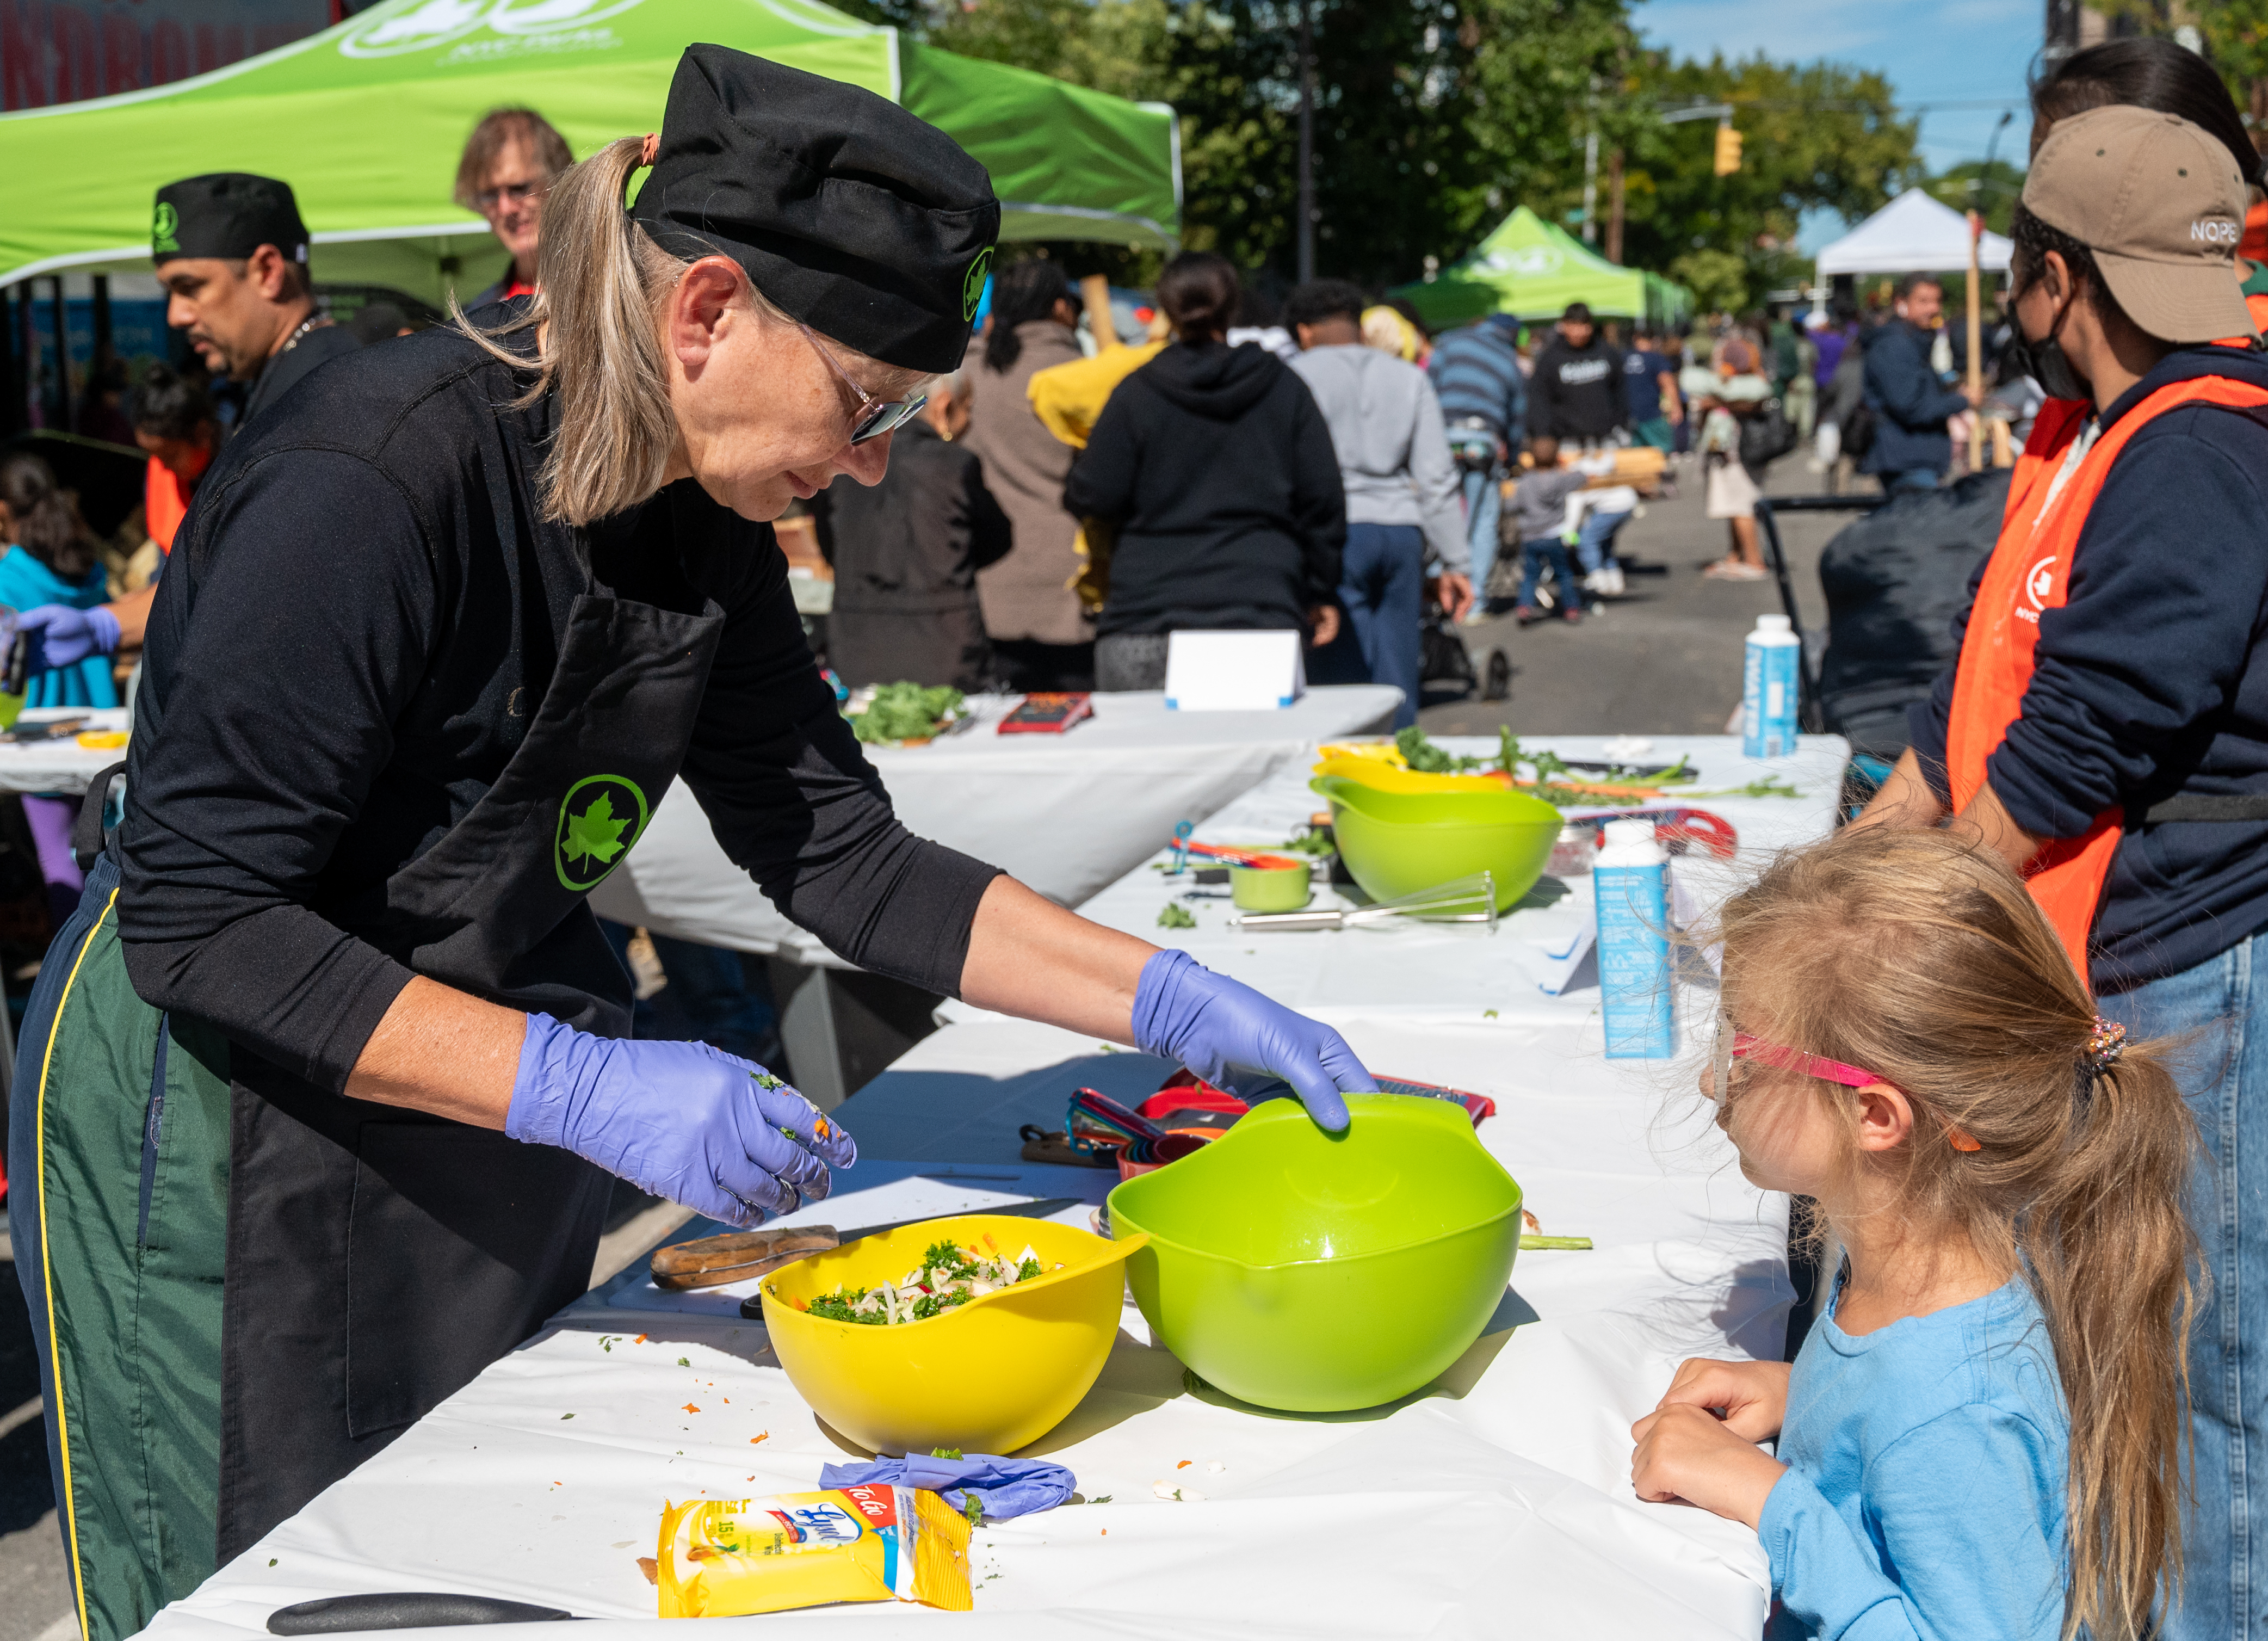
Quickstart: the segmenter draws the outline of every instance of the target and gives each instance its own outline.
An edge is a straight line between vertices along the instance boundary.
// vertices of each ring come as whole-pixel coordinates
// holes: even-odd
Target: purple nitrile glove
[[[1208,1082],[1249,1100],[1269,1097],[1263,1084],[1277,1078],[1288,1084],[1319,1126],[1335,1132],[1347,1128],[1349,1116],[1343,1093],[1376,1093],[1375,1082],[1336,1031],[1276,1003],[1250,987],[1205,968],[1183,950],[1154,953],[1141,971],[1132,1015],[1134,1041],[1143,1051],[1178,1061]]]
[[[659,1196],[744,1229],[827,1196],[831,1187],[828,1166],[849,1167],[858,1157],[854,1140],[793,1089],[755,1064],[698,1042],[606,1039],[578,1031],[539,1012],[529,1017],[504,1130],[512,1138],[564,1148]]]
[[[1041,1460],[1009,1458],[977,1453],[948,1460],[931,1454],[909,1453],[902,1458],[884,1458],[867,1462],[823,1465],[818,1484],[827,1490],[861,1485],[900,1485],[939,1492],[949,1505],[966,1513],[971,1495],[980,1502],[983,1519],[995,1522],[1061,1505],[1071,1499],[1077,1487],[1076,1476],[1066,1468]]]
[[[122,629],[107,608],[98,607],[83,610],[50,603],[22,612],[17,617],[18,629],[33,633],[36,643],[30,669],[35,673],[69,666],[95,654],[114,655],[119,647]]]

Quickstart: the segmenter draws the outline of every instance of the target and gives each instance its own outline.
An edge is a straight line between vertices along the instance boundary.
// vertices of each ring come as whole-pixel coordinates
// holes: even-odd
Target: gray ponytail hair
[[[579,526],[621,511],[658,491],[678,436],[669,396],[669,372],[654,315],[689,262],[662,249],[630,217],[623,204],[628,181],[641,164],[645,139],[633,136],[613,141],[563,173],[547,195],[538,257],[538,290],[525,315],[492,335],[472,326],[452,293],[450,314],[459,331],[497,358],[523,370],[527,363],[494,338],[541,326],[537,379],[521,404],[553,391],[558,399],[555,433],[539,475],[540,506],[545,519]]]

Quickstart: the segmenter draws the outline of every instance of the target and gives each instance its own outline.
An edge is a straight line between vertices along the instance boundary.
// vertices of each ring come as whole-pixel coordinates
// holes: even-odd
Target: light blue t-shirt
[[[104,603],[107,597],[105,569],[99,562],[76,582],[66,580],[20,545],[0,546],[0,603],[19,612],[50,603],[83,610]],[[28,707],[112,708],[120,704],[109,656],[96,654],[66,666],[31,674],[25,703]]]
[[[1977,1299],[1852,1337],[1833,1320],[1841,1292],[1807,1338],[1793,1366],[1778,1458],[1791,1468],[1770,1493],[1758,1526],[1780,1608],[1767,1632],[1771,1640],[1931,1641],[2058,1641],[2066,1603],[2068,1421],[2043,1319],[2029,1290],[2019,1278]]]

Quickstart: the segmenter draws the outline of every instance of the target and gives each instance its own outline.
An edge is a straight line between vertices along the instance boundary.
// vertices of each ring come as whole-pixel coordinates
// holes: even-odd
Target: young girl
[[[1813,1198],[1845,1262],[1828,1306],[1793,1365],[1689,1360],[1635,1436],[1633,1481],[1641,1499],[1683,1499],[1756,1528],[1771,1559],[1778,1636],[2131,1637],[2145,1633],[2180,1567],[2179,1468],[2194,1248],[2182,1203],[2198,1136],[2160,1054],[2101,1019],[2053,931],[2007,866],[1942,832],[1867,829],[1783,858],[1721,913],[1723,1009],[1716,1062],[1703,1081],[1753,1183]],[[1752,1444],[1778,1437],[1777,1461]]]
[[[0,603],[19,613],[50,604],[84,609],[102,604],[107,596],[106,574],[72,494],[61,489],[51,468],[38,456],[20,453],[0,461]],[[37,852],[55,923],[59,928],[76,908],[85,880],[71,846],[71,833],[81,799],[59,794],[26,794],[21,802]],[[63,667],[36,671],[30,675],[25,704],[36,707],[114,707],[119,704],[108,656],[97,653]]]

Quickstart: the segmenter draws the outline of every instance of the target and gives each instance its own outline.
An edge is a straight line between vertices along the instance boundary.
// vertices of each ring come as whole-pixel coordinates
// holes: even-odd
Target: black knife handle
[[[482,1596],[450,1593],[411,1592],[354,1594],[312,1600],[283,1608],[270,1615],[266,1627],[273,1636],[292,1637],[456,1625],[565,1621],[575,1616],[563,1610]]]
[[[0,692],[20,697],[26,693],[33,637],[29,630],[18,630],[14,636],[8,651],[4,677],[0,679]]]

